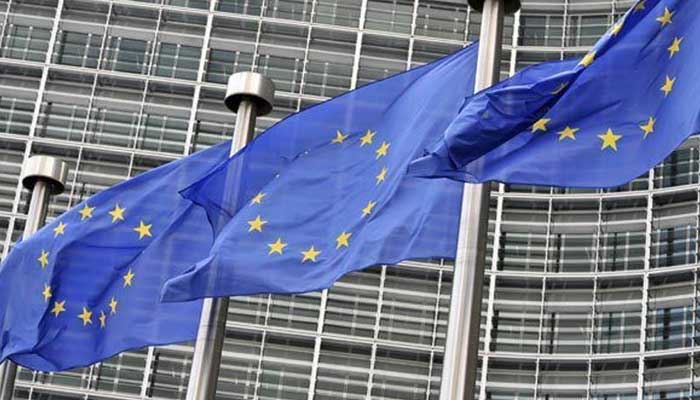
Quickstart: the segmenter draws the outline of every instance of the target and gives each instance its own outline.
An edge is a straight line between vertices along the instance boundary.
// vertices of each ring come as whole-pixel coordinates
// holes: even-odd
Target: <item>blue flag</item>
[[[444,131],[457,114],[465,98],[473,92],[477,47],[472,46],[432,63],[361,88],[287,118],[265,132],[228,163],[195,184],[184,193],[207,209],[218,235],[209,255],[180,276],[169,281],[164,290],[165,301],[179,301],[202,297],[267,293],[300,293],[327,288],[343,275],[379,263],[394,263],[407,259],[426,259],[432,257],[455,257],[461,185],[448,180],[430,180],[406,176],[406,167],[436,135]]]
[[[183,271],[193,263],[207,255],[213,241],[212,229],[202,208],[183,198],[178,192],[227,159],[230,145],[223,144],[145,173],[89,198],[56,219],[25,241],[18,243],[0,267],[0,361],[9,358],[20,365],[37,370],[53,371],[88,365],[128,349],[193,340],[196,336],[202,302],[166,304],[160,302],[160,290],[166,279]]]
[[[469,98],[460,114],[437,142],[428,147],[428,154],[409,165],[411,175],[419,176],[446,177],[467,182],[499,181],[513,183],[577,187],[609,187],[623,184],[646,172],[660,162],[690,135],[700,131],[700,104],[697,98],[700,93],[700,0],[646,0],[639,2],[623,16],[582,60],[544,64],[525,70],[506,81]]]

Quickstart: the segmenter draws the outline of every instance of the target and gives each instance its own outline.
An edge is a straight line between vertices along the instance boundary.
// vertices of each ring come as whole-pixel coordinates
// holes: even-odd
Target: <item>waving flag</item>
[[[164,282],[207,254],[213,240],[211,227],[203,210],[179,195],[178,190],[185,187],[228,158],[229,142],[145,173],[89,198],[56,219],[25,241],[18,243],[0,267],[0,361],[9,358],[20,365],[37,370],[53,371],[89,365],[131,348],[195,340],[202,302],[164,304],[159,301],[161,287]]]
[[[446,177],[467,182],[503,181],[509,183],[535,184],[576,187],[608,187],[623,184],[646,172],[660,162],[689,136],[700,131],[700,103],[697,99],[700,88],[700,0],[645,0],[639,2],[622,17],[585,57],[578,61],[543,64],[523,71],[511,79],[484,91],[469,99],[459,115],[438,141],[427,148],[429,153],[410,165],[411,174],[417,176]]]
[[[194,201],[206,207],[219,234],[209,255],[186,272],[165,284],[165,300],[184,300],[201,297],[266,293],[297,293],[327,288],[344,274],[378,263],[395,263],[408,258],[453,257],[455,252],[462,185],[446,180],[425,180],[406,176],[406,167],[437,134],[444,131],[457,114],[465,98],[473,92],[477,48],[472,46],[435,62],[364,87],[290,117],[268,130],[228,163],[191,187],[186,193]],[[239,204],[229,190],[240,181],[240,192],[247,201]]]

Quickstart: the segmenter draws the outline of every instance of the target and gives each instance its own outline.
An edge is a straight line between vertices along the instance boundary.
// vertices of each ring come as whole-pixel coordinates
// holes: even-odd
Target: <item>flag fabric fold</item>
[[[180,301],[209,296],[243,295],[261,293],[299,293],[327,288],[344,274],[380,263],[394,263],[407,259],[424,259],[432,257],[453,257],[455,252],[462,185],[448,180],[428,180],[406,176],[406,167],[436,135],[444,131],[457,114],[464,101],[473,91],[477,46],[470,46],[440,60],[368,85],[289,117],[266,131],[227,163],[186,190],[184,195],[206,208],[218,236],[209,255],[182,274],[165,283],[163,295],[165,301]]]
[[[54,371],[89,365],[127,349],[195,340],[201,309],[201,301],[166,304],[159,302],[162,283],[207,255],[213,240],[213,233],[204,210],[181,196],[179,191],[227,159],[230,145],[222,144],[142,174],[91,197],[57,218],[26,240],[17,244],[0,266],[0,360],[8,358],[21,365],[35,370]]]
[[[595,188],[621,185],[645,173],[659,163],[690,135],[700,131],[700,104],[696,100],[700,87],[700,70],[697,66],[700,54],[700,2],[683,0],[644,0],[633,6],[581,60],[541,64],[524,70],[507,80],[472,97],[440,139],[427,148],[426,154],[409,165],[410,176],[444,177],[467,182],[499,181],[509,183]]]

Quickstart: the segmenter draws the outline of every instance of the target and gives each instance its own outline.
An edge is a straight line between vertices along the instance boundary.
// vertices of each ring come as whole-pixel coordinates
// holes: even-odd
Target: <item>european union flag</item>
[[[9,358],[19,364],[36,370],[53,371],[88,365],[131,348],[193,340],[196,336],[202,302],[167,304],[160,303],[160,291],[163,283],[206,255],[213,241],[212,229],[202,208],[181,197],[177,190],[185,187],[228,158],[229,143],[223,144],[145,173],[89,198],[51,222],[31,237],[17,245],[0,267],[0,361]]]
[[[462,185],[448,180],[428,180],[406,176],[406,167],[436,135],[444,131],[457,114],[466,96],[473,92],[477,48],[472,46],[432,63],[361,88],[287,118],[266,131],[229,162],[188,189],[184,194],[206,208],[219,234],[208,257],[165,285],[164,297],[171,302],[201,297],[266,293],[299,293],[327,288],[344,274],[379,263],[394,263],[407,259],[424,259],[432,257],[453,257],[455,252]]]
[[[411,174],[418,176],[447,177],[468,182],[500,181],[514,183],[578,187],[609,187],[623,184],[646,172],[660,162],[690,135],[700,131],[700,67],[700,0],[643,0],[637,2],[581,60],[544,64],[523,71],[512,78],[470,98],[454,122],[437,142],[427,148],[429,154],[410,165]]]

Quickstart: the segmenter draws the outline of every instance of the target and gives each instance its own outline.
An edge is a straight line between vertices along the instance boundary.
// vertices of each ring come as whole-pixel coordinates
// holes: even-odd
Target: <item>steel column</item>
[[[209,400],[215,398],[218,377],[224,340],[229,301],[227,297],[204,300],[193,357],[193,362],[188,387],[187,400]],[[258,73],[246,72],[233,74],[229,79],[225,102],[226,106],[237,115],[234,133],[231,144],[230,155],[234,155],[254,138],[256,117],[267,114],[272,110],[274,97],[274,86],[271,80]],[[226,194],[237,198],[239,194],[236,186],[233,193]],[[231,181],[238,182],[239,178]]]
[[[482,292],[489,209],[490,188],[488,184],[466,184],[463,193],[457,252],[455,262],[452,292],[440,396],[441,400],[472,400],[474,396],[479,345]],[[485,89],[499,81],[503,22],[505,13],[515,12],[520,6],[519,0],[469,0],[470,6],[482,12],[482,20],[479,50],[475,84],[475,92]]]

